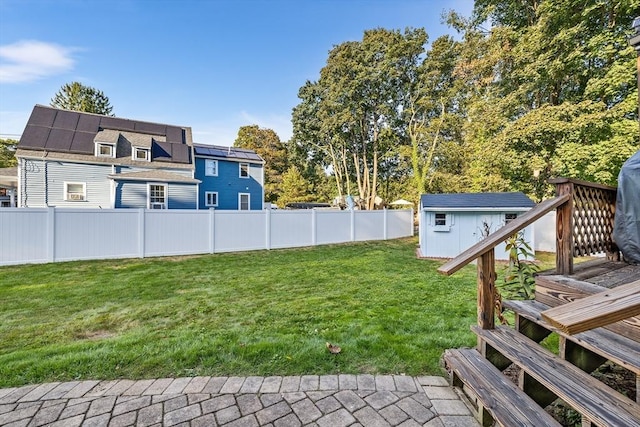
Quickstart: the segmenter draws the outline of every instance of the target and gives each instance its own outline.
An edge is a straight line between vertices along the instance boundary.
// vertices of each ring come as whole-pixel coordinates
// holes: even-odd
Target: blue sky
[[[298,102],[297,93],[307,80],[317,80],[332,47],[346,41],[361,40],[364,30],[380,27],[389,29],[426,28],[430,40],[455,31],[441,23],[441,12],[452,9],[468,17],[474,0],[121,0],[0,0],[0,137],[18,139],[35,104],[47,105],[63,84],[74,81],[101,90],[109,97],[115,116],[192,127],[195,142],[231,146],[241,126],[254,124],[272,129],[286,142],[291,136],[291,110]]]

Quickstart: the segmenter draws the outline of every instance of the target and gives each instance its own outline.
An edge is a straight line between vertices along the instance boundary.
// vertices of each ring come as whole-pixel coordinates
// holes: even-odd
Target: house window
[[[132,156],[133,160],[144,161],[150,161],[150,150],[146,148],[143,148],[135,147],[133,151]]]
[[[448,225],[447,222],[447,215],[444,213],[435,213],[435,226],[444,226]]]
[[[246,193],[239,193],[239,210],[250,210],[250,194]]]
[[[64,200],[71,201],[86,201],[86,183],[70,182],[64,182]]]
[[[148,209],[167,209],[167,188],[166,184],[149,184],[148,189]]]
[[[205,162],[205,175],[208,176],[218,176],[218,162],[219,161],[215,160],[206,159]]]
[[[239,168],[240,174],[238,175],[242,178],[249,178],[249,164],[247,163],[241,163],[239,164]]]
[[[516,219],[518,215],[516,214],[518,213],[505,213],[505,224],[507,224]]]
[[[218,193],[216,192],[205,192],[205,205],[210,207],[214,207],[218,206]]]
[[[115,146],[112,144],[101,143],[97,143],[96,146],[96,156],[103,157],[115,157]]]

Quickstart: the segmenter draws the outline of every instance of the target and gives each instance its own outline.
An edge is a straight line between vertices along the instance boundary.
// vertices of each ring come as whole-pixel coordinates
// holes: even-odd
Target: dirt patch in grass
[[[80,340],[95,340],[95,341],[99,340],[106,339],[116,336],[116,333],[106,330],[99,330],[95,331],[84,331],[76,334],[76,338]]]

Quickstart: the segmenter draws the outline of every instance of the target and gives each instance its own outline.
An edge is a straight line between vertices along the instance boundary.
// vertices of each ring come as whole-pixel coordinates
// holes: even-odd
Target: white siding
[[[447,212],[450,223],[448,227],[435,227],[435,212],[429,211],[422,211],[420,217],[421,224],[420,247],[422,256],[437,258],[454,258],[484,238],[485,223],[492,233],[504,225],[504,212],[495,211],[489,212],[478,211],[480,212],[459,211]],[[504,260],[508,259],[508,253],[503,242],[495,247],[496,259]],[[533,225],[524,229],[525,241],[534,247]],[[525,212],[518,212],[519,216]],[[512,209],[505,212],[514,212]]]

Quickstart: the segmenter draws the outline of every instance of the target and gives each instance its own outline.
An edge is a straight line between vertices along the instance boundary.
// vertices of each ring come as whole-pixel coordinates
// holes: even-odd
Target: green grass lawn
[[[436,273],[439,262],[415,259],[416,238],[309,248],[174,258],[113,260],[0,267],[0,388],[40,382],[83,379],[146,378],[205,375],[267,375],[363,373],[443,374],[439,361],[444,349],[476,345],[469,326],[476,323],[475,267],[469,266],[450,278]],[[332,356],[324,345],[328,341],[342,347],[342,353]]]

